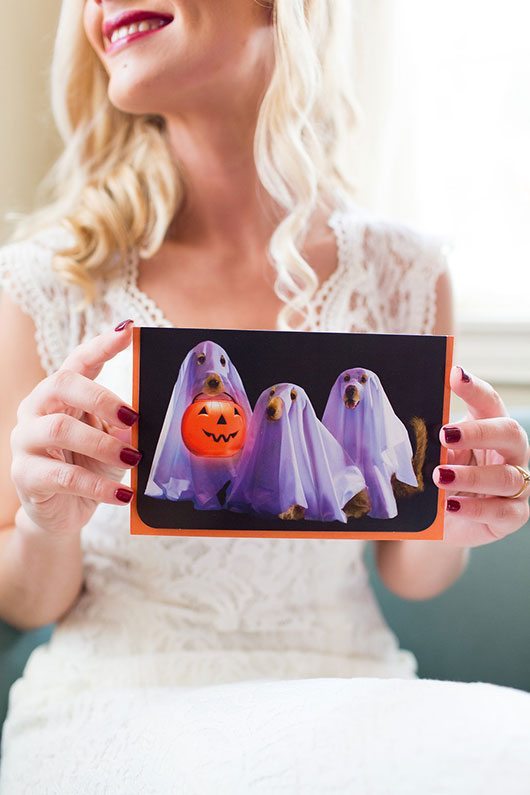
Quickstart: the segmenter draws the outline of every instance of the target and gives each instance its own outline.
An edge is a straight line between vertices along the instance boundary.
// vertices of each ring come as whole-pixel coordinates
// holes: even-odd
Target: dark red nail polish
[[[138,464],[142,457],[142,453],[131,448],[123,448],[120,454],[120,460],[127,464],[134,466]]]
[[[454,499],[448,499],[446,505],[447,510],[452,512],[460,510],[461,505],[460,502]]]
[[[459,366],[459,368],[461,371],[461,380],[467,383],[469,383],[471,380],[470,376],[465,372],[461,366]]]
[[[128,327],[128,326],[134,322],[135,321],[131,319],[127,319],[119,323],[115,328],[115,332],[121,331]]]
[[[135,411],[131,409],[126,406],[123,406],[118,410],[117,415],[120,421],[129,426],[131,426],[138,420],[139,414]]]
[[[459,428],[453,427],[447,427],[443,429],[446,443],[458,443],[461,439],[461,432]]]
[[[124,503],[129,503],[134,495],[134,491],[123,488],[118,488],[115,492],[115,497],[119,500]]]
[[[455,474],[453,470],[443,468],[439,468],[439,479],[440,483],[445,484],[452,483],[455,479]]]

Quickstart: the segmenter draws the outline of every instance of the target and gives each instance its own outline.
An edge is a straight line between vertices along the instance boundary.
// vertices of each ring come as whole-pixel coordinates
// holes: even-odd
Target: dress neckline
[[[315,327],[319,326],[319,309],[350,264],[350,258],[348,229],[344,222],[344,212],[339,208],[335,208],[327,219],[327,225],[334,231],[337,255],[337,265],[330,275],[321,283],[308,303],[311,325]],[[126,280],[125,289],[129,298],[133,300],[144,318],[148,320],[150,324],[157,327],[176,328],[169,320],[154,299],[140,289],[138,284],[140,259],[138,249],[134,248],[129,252],[126,262]]]

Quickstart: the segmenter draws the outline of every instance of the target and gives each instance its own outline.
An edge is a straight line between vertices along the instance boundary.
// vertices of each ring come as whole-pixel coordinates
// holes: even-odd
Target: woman
[[[441,247],[414,231],[376,218],[358,208],[341,169],[341,153],[356,117],[340,56],[348,3],[335,0],[148,0],[134,7],[122,0],[65,1],[62,5],[53,66],[53,108],[66,148],[52,173],[56,198],[19,228],[16,239],[1,250],[2,297],[0,367],[10,373],[10,392],[1,394],[1,454],[0,616],[22,628],[58,621],[52,641],[33,652],[22,678],[13,686],[3,740],[1,782],[5,792],[309,792],[426,791],[434,776],[453,793],[478,782],[474,752],[485,746],[495,764],[487,778],[511,793],[512,774],[525,781],[522,745],[528,741],[529,696],[506,688],[415,680],[416,664],[384,622],[365,578],[361,542],[276,539],[131,538],[125,509],[132,492],[121,480],[141,457],[130,445],[130,429],[137,418],[130,405],[132,324],[191,327],[290,328],[452,334],[451,284]],[[518,530],[528,516],[528,490],[521,474],[528,461],[528,440],[490,385],[453,367],[450,387],[468,403],[468,416],[441,442],[449,448],[452,498],[445,542],[378,542],[378,568],[386,585],[407,598],[426,598],[447,588],[464,570],[469,548]],[[504,717],[502,754],[495,734]],[[146,11],[136,23],[122,13]],[[439,467],[434,481],[444,489]]]

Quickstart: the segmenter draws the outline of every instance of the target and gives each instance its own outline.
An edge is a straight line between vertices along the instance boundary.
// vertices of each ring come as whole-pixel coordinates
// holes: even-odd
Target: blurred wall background
[[[53,43],[61,0],[2,0],[2,24],[0,28],[0,96],[2,112],[0,130],[0,242],[4,242],[11,229],[4,219],[6,211],[28,211],[33,205],[35,187],[43,177],[59,151],[60,141],[50,117],[48,79]]]

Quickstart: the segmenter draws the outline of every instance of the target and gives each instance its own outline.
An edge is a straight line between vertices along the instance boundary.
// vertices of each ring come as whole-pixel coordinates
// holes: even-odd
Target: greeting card
[[[140,417],[133,431],[133,442],[144,456],[131,475],[135,497],[131,506],[131,533],[152,535],[364,538],[368,539],[443,538],[444,495],[432,481],[433,468],[447,461],[447,451],[439,442],[440,427],[449,421],[450,386],[449,381],[454,340],[452,336],[212,329],[140,328],[133,329],[133,403]]]

